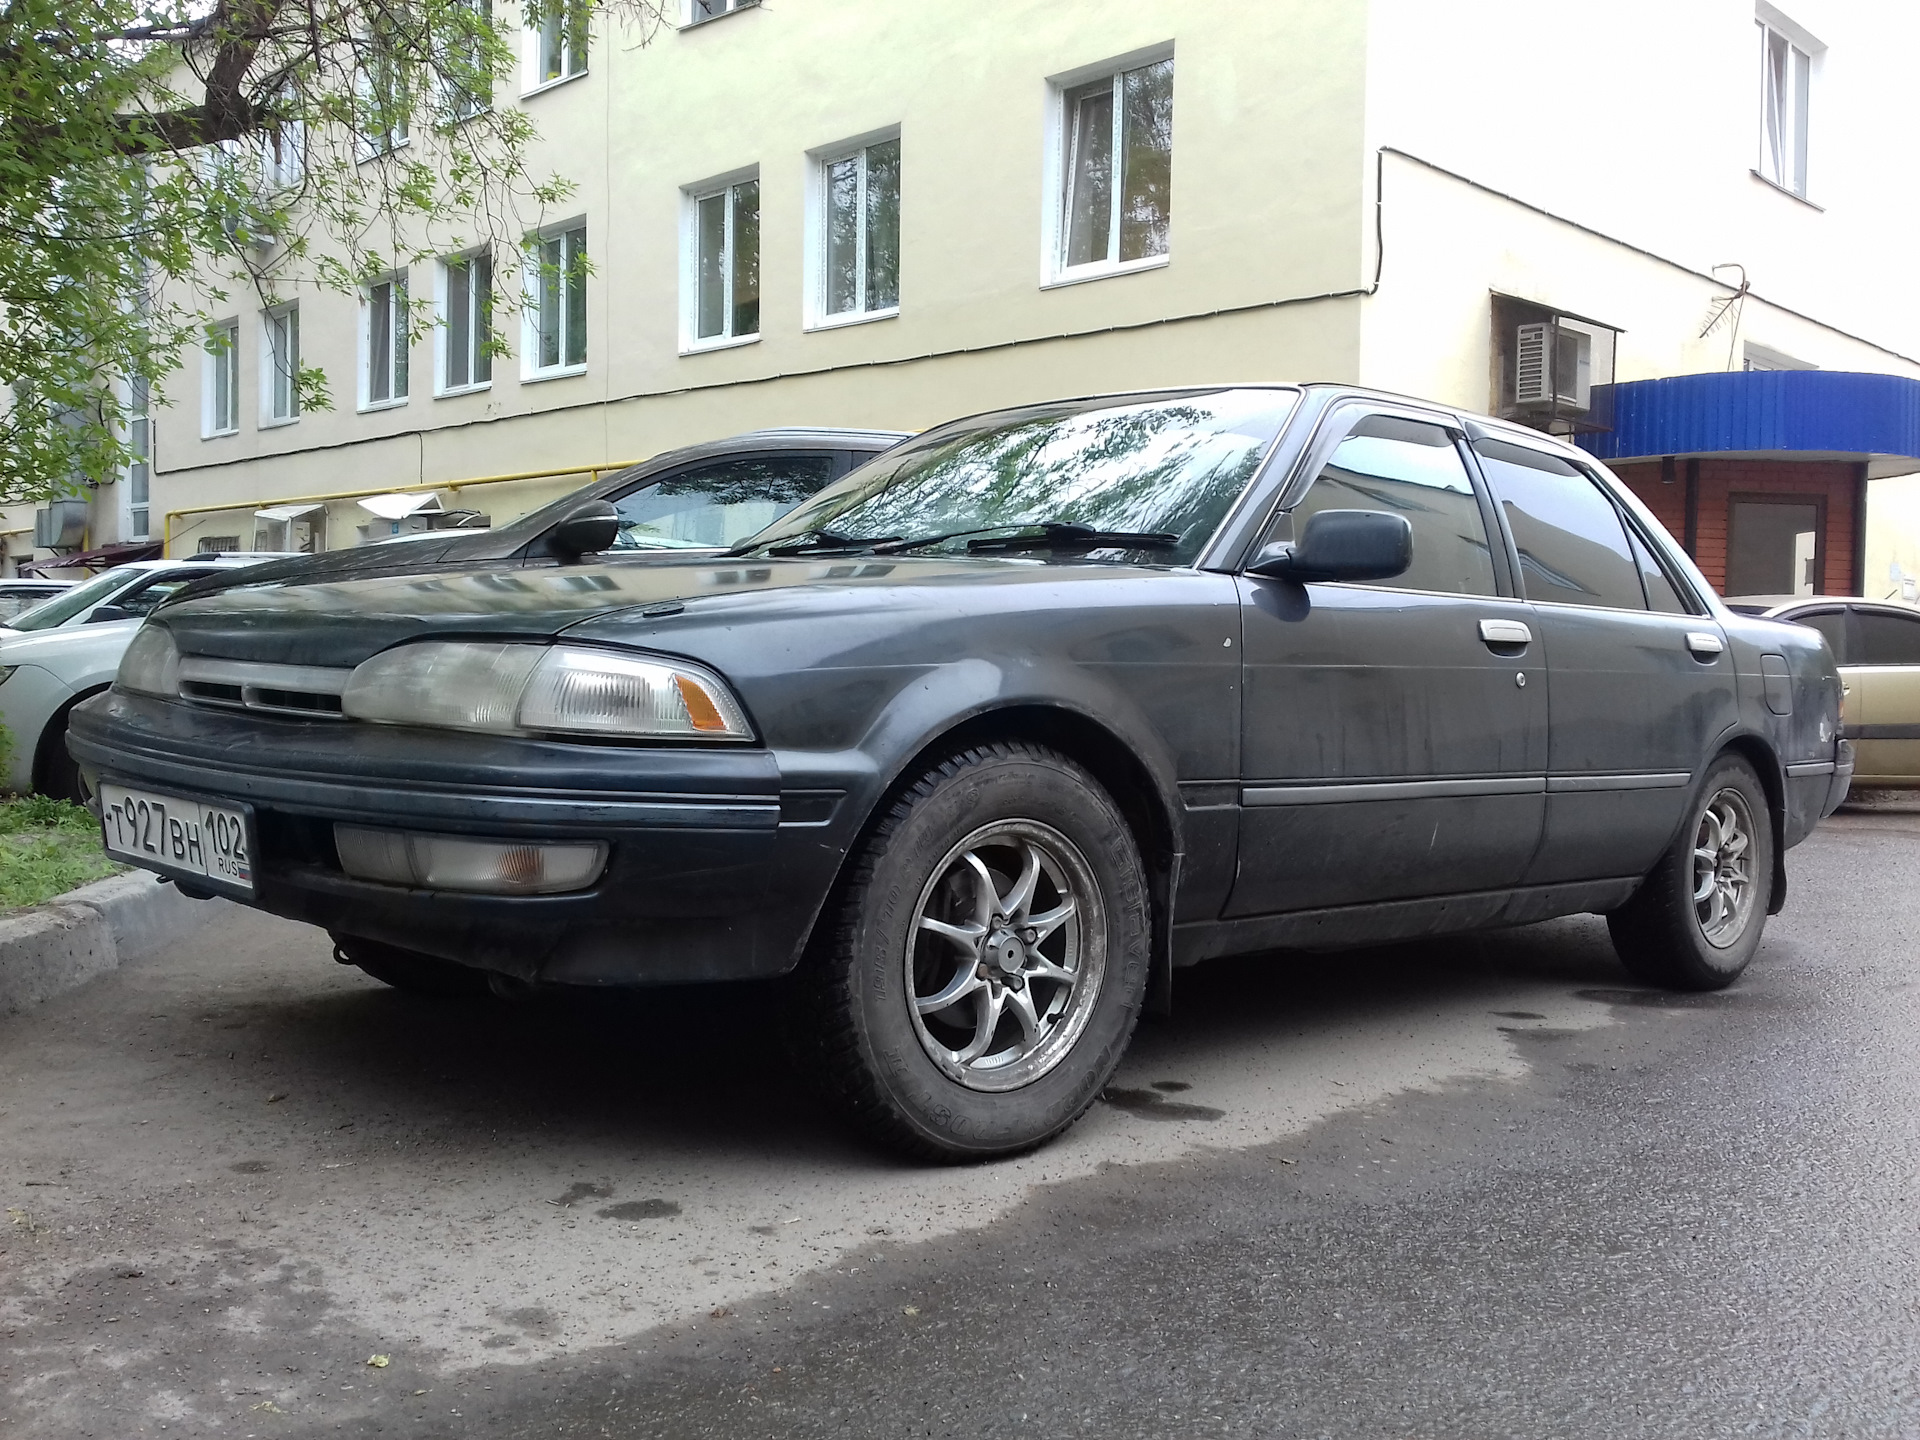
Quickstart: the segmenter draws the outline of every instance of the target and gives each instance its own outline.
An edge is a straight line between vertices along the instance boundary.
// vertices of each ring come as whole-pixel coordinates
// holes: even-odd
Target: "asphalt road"
[[[330,962],[324,936],[234,909],[197,936],[0,1028],[0,1433],[14,1440],[75,1436],[1151,1436],[1370,1437],[1909,1436],[1920,1433],[1920,989],[1920,805],[1838,817],[1790,858],[1793,892],[1746,980],[1724,996],[1675,998],[1630,986],[1590,918],[1389,951],[1221,962],[1180,976],[1174,1020],[1144,1027],[1108,1100],[1059,1144],[1013,1163],[919,1170],[861,1150],[815,1112],[778,1056],[775,1000],[748,989],[513,1004],[411,1001]]]

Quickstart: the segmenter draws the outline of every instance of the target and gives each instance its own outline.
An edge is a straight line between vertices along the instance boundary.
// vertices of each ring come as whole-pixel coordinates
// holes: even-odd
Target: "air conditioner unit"
[[[1586,413],[1591,406],[1592,337],[1584,332],[1545,323],[1530,323],[1517,326],[1515,354],[1515,405],[1524,409],[1553,409],[1566,413]]]
[[[36,549],[74,549],[83,544],[88,522],[88,502],[84,499],[62,499],[53,501],[45,508],[36,510],[34,532]]]

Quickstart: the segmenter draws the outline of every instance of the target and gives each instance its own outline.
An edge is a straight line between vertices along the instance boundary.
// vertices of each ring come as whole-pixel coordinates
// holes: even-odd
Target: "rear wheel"
[[[87,796],[77,762],[71,756],[67,747],[68,725],[72,708],[91,695],[84,695],[51,717],[36,748],[33,770],[33,789],[39,794],[84,805]]]
[[[1037,1146],[1065,1129],[1089,1107],[1119,1061],[1145,997],[1150,935],[1146,878],[1127,824],[1110,798],[1084,769],[1055,752],[1018,742],[968,749],[926,772],[892,805],[853,863],[849,881],[800,980],[808,1002],[795,1048],[813,1077],[870,1137],[918,1158],[959,1161],[1009,1154]]]
[[[435,957],[359,937],[333,934],[337,962],[354,966],[387,985],[407,993],[444,998],[479,996],[489,993],[487,973]]]
[[[1736,756],[1724,756],[1711,768],[1680,834],[1627,905],[1608,916],[1610,932],[1622,963],[1638,980],[1672,989],[1715,990],[1731,984],[1749,964],[1760,942],[1772,889],[1774,836],[1765,794],[1751,764]]]

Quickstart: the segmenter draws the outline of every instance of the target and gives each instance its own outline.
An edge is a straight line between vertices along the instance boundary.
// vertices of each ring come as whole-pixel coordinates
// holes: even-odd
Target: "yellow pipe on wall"
[[[463,488],[544,479],[577,474],[588,475],[588,484],[594,484],[601,474],[623,470],[638,462],[618,462],[591,466],[572,466],[470,478],[454,481],[381,486],[289,497],[277,497],[179,508],[166,512],[163,524],[162,558],[170,558],[175,521],[183,516],[212,514],[297,504],[319,504],[358,499],[374,495],[447,490],[457,495]]]

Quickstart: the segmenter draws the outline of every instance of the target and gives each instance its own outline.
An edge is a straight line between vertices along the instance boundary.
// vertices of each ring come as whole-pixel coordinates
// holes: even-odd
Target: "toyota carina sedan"
[[[342,958],[403,989],[448,990],[482,974],[574,987],[789,977],[805,1066],[874,1137],[930,1159],[999,1155],[1039,1144],[1074,1122],[1113,1072],[1143,1006],[1165,1003],[1173,969],[1227,953],[1355,945],[1598,911],[1629,971],[1652,984],[1711,990],[1737,978],[1786,895],[1785,853],[1845,796],[1852,764],[1832,655],[1812,629],[1731,614],[1643,507],[1590,457],[1535,432],[1441,407],[1337,386],[1202,387],[1038,404],[947,424],[890,449],[721,557],[643,567],[602,562],[618,520],[588,513],[567,521],[563,564],[245,588],[164,605],[139,634],[111,691],[75,712],[70,745],[97,795],[109,851],[177,882],[331,929]]]

